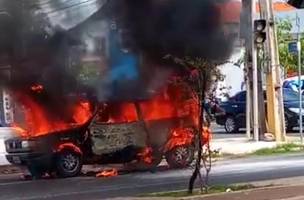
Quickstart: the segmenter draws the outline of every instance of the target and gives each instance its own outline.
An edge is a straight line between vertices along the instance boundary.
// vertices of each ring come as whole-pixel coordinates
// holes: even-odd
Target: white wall
[[[220,99],[225,100],[225,97],[221,94],[224,92],[228,93],[229,97],[234,95],[238,92],[241,91],[242,84],[244,80],[244,74],[243,70],[244,66],[243,65],[239,66],[234,65],[233,63],[235,63],[241,58],[243,54],[243,50],[239,48],[237,48],[229,59],[232,63],[227,63],[223,65],[219,66],[219,68],[221,72],[225,77],[224,81],[219,82],[217,90],[217,98],[222,98]],[[223,87],[230,88],[229,90],[222,91],[219,89]]]

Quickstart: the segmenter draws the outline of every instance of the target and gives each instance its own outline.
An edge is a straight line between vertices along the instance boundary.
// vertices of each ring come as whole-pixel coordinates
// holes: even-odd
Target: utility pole
[[[246,69],[245,75],[246,85],[246,133],[247,139],[251,139],[251,104],[251,88],[250,73],[251,71],[249,65],[248,58],[249,54],[248,49],[246,46],[246,51],[245,55],[246,63],[245,67]]]
[[[252,5],[251,0],[242,0],[242,8],[240,20],[241,24],[240,31],[240,37],[244,42],[245,52],[244,61],[245,59],[245,64],[244,77],[246,85],[246,133],[247,139],[252,139],[251,135],[252,121],[253,117],[252,112],[253,111],[252,106],[252,58],[251,54],[252,50],[252,45],[253,35],[251,29],[252,31],[252,14],[251,16]]]
[[[259,118],[258,114],[259,114],[258,95],[258,79],[257,60],[257,47],[253,36],[252,39],[252,47],[251,45],[252,51],[252,66],[253,86],[253,132],[253,137],[254,141],[259,141]],[[252,31],[252,35],[254,35],[255,26],[254,25],[255,18],[256,12],[256,2],[257,1],[253,0],[251,2],[251,12],[252,20],[251,18]]]
[[[297,13],[296,18],[296,24],[298,29],[297,38],[297,46],[298,64],[298,82],[299,98],[299,129],[301,142],[303,145],[303,128],[302,111],[302,82],[301,78],[302,72],[301,67],[302,69],[301,62],[301,43],[300,26],[300,19]]]
[[[266,47],[268,57],[270,62],[268,64],[269,66],[267,70],[266,83],[267,105],[268,125],[269,129],[268,132],[272,133],[275,137],[277,142],[285,141],[285,123],[283,101],[281,74],[278,51],[277,43],[277,39],[274,20],[272,5],[272,0],[260,0],[261,6],[261,12],[265,15],[265,19],[267,23],[266,27],[267,37],[267,49]]]

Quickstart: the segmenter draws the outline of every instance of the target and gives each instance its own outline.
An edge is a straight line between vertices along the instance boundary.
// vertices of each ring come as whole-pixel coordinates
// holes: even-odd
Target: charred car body
[[[159,105],[161,110],[156,112],[166,112],[155,114],[155,110],[151,107],[151,102],[156,100],[151,100],[150,102],[114,103],[103,104],[94,110],[94,114],[85,124],[72,126],[67,129],[52,132],[32,137],[23,136],[14,137],[5,141],[6,149],[7,153],[6,157],[9,162],[15,165],[21,165],[26,166],[33,176],[39,177],[45,173],[50,173],[55,172],[62,177],[71,177],[79,174],[83,164],[128,163],[140,169],[154,169],[160,162],[164,156],[170,166],[176,168],[186,167],[192,162],[194,154],[194,146],[195,128],[192,114],[189,109],[193,103],[190,99],[190,106],[188,101],[184,101],[185,110],[180,110],[179,113],[168,113],[169,106],[164,102],[165,108]]]
[[[34,15],[32,19],[44,19],[37,24],[37,30],[41,29],[40,40],[37,41],[36,31],[30,30],[25,59],[16,66],[9,85],[16,101],[28,109],[27,114],[31,119],[25,124],[35,126],[33,130],[25,128],[32,134],[17,136],[6,141],[7,159],[14,164],[27,166],[30,172],[36,177],[46,172],[55,172],[64,177],[74,176],[80,173],[82,164],[99,163],[135,163],[146,168],[152,168],[158,165],[164,155],[170,166],[175,167],[183,167],[189,165],[193,158],[193,149],[195,116],[198,112],[196,107],[190,113],[188,109],[183,109],[190,98],[180,99],[172,94],[171,104],[166,106],[167,99],[163,101],[153,100],[145,106],[136,106],[136,104],[146,104],[141,100],[151,96],[151,91],[158,91],[167,84],[167,80],[181,67],[170,67],[174,62],[164,61],[163,56],[155,54],[154,44],[147,43],[154,51],[147,51],[140,47],[148,42],[155,41],[148,38],[142,45],[132,45],[137,37],[136,30],[129,31],[130,27],[129,20],[125,21],[125,17],[116,14],[116,7],[105,1],[97,1],[89,6],[73,7],[73,11],[64,11],[75,14],[60,15],[41,17]],[[94,103],[94,111],[89,119],[84,122],[80,120],[75,125],[69,120],[56,124],[59,118],[72,113],[66,109],[72,103],[65,97],[67,93],[77,93],[82,86],[88,87],[92,93],[98,97],[98,105],[104,102],[114,109],[127,102],[131,102],[134,112],[125,115],[120,112],[116,113],[120,119],[103,116],[110,113]],[[192,39],[188,42],[194,43],[196,47],[197,41]],[[29,12],[31,16],[42,12]],[[26,76],[29,71],[35,73],[31,76]],[[120,101],[116,105],[110,106],[114,101]],[[205,39],[200,33],[197,38]],[[195,99],[193,104],[198,105]],[[115,11],[110,11],[112,7]],[[138,23],[143,25],[147,23]]]

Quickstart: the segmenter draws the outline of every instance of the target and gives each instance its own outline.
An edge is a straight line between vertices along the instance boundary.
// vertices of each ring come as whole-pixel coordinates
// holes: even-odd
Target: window
[[[235,96],[235,100],[241,102],[245,102],[246,100],[246,91],[244,91],[239,93]]]
[[[136,108],[134,104],[135,103],[112,103],[110,104],[104,104],[102,109],[100,109],[97,117],[97,121],[101,123],[110,123],[108,124],[117,123],[126,123],[133,122],[138,120],[137,115]]]
[[[298,82],[299,84],[298,80],[293,80],[291,81],[285,81],[283,85],[284,88],[294,89],[292,90],[297,91],[299,86]],[[301,83],[301,88],[303,91],[304,87],[304,80],[302,80]]]
[[[299,99],[299,95],[298,93],[288,89],[284,89],[283,92],[284,101],[298,101]]]

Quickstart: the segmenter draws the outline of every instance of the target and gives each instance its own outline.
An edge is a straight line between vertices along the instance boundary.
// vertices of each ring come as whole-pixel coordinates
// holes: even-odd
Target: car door
[[[122,105],[115,105],[110,108],[116,108],[114,109],[104,110],[98,114],[92,122],[90,126],[90,133],[92,144],[92,152],[96,155],[100,155],[114,153],[122,150],[130,146],[141,148],[146,146],[146,133],[144,127],[140,121],[127,121],[127,115],[130,110],[119,109],[119,113],[116,109]],[[102,116],[107,112],[107,117]],[[135,113],[135,108],[136,107],[132,106],[134,110]],[[109,117],[109,120],[105,119]]]
[[[246,125],[246,91],[242,91],[235,96],[234,100],[231,105],[235,112],[235,118],[240,128],[244,128]]]

